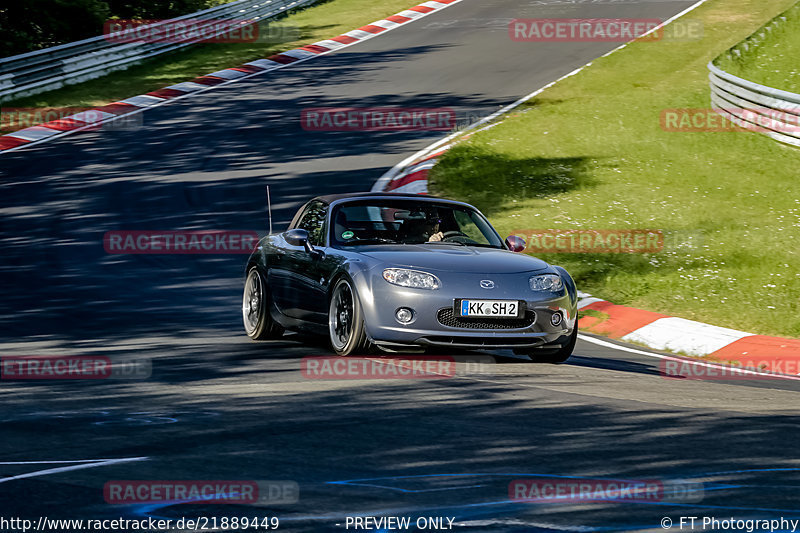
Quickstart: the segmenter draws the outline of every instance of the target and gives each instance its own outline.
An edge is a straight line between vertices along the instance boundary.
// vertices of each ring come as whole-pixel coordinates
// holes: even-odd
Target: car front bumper
[[[459,274],[456,282],[447,282],[456,275],[442,275],[442,288],[434,290],[405,288],[390,284],[382,278],[382,272],[373,272],[359,292],[367,334],[371,341],[381,346],[393,349],[400,349],[405,346],[435,346],[472,349],[551,347],[565,342],[575,326],[577,314],[576,299],[564,290],[559,293],[536,293],[527,286],[530,273],[509,274],[488,276],[484,274]],[[455,316],[453,309],[455,299],[510,300],[524,301],[527,315],[521,319],[461,319]],[[396,310],[402,307],[410,308],[415,315],[409,324],[401,324],[395,317]],[[480,281],[490,278],[495,282],[495,288],[488,290],[480,288]],[[550,317],[559,312],[563,318],[560,324],[554,326]]]

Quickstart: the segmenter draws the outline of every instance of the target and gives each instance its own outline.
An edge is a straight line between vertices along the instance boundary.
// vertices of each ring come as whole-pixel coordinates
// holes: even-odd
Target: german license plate
[[[516,300],[483,300],[463,299],[456,302],[456,314],[461,317],[482,317],[515,318],[519,317],[521,309],[520,302]]]

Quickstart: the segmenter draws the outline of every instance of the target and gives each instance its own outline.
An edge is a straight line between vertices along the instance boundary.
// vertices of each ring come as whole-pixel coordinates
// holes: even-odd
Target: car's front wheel
[[[246,333],[252,340],[261,340],[277,338],[283,334],[284,328],[275,322],[270,315],[268,306],[269,302],[265,279],[256,266],[249,270],[245,283],[242,307],[243,321]]]
[[[349,279],[343,277],[336,284],[331,294],[329,309],[329,335],[332,348],[338,355],[349,355],[364,351],[368,345],[365,329],[363,313],[356,291]]]

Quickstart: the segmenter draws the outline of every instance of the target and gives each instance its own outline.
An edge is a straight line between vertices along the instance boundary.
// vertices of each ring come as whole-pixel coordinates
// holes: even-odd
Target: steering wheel
[[[453,237],[460,236],[464,237],[469,238],[467,235],[460,231],[456,230],[450,230],[452,231],[443,232],[442,240]]]

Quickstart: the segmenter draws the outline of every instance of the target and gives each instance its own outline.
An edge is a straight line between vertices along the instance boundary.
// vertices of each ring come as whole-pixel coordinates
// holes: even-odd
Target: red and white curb
[[[463,0],[430,0],[388,17],[335,37],[243,64],[239,66],[221,70],[184,82],[106,105],[92,110],[12,132],[0,137],[0,154],[17,150],[81,131],[179,99],[238,81],[330,53],[372,38],[455,4]]]
[[[404,168],[395,176],[384,184],[380,184],[377,188],[373,188],[373,191],[416,194],[428,194],[427,180],[428,174],[438,160],[436,159],[446,151],[446,149],[424,157]]]
[[[785,373],[789,368],[791,373],[800,375],[798,364],[800,360],[800,340],[759,335],[619,305],[581,293],[578,305],[580,311],[592,310],[601,316],[582,316],[580,323],[580,329],[623,341],[641,344],[654,349],[673,352],[718,361],[736,361],[747,367],[760,368],[773,372]]]

